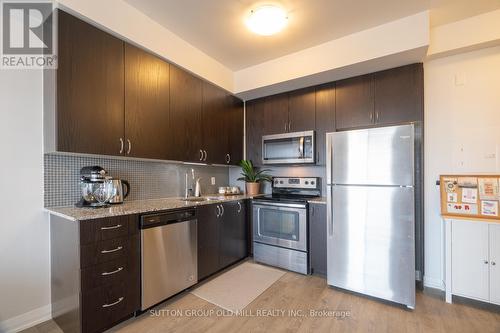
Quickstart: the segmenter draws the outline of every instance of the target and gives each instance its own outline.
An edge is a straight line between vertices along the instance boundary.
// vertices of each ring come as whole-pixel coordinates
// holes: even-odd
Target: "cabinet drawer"
[[[133,313],[134,309],[134,300],[129,297],[127,293],[127,283],[121,283],[119,284],[99,287],[83,295],[82,300],[82,319],[83,332],[88,333],[101,332]]]
[[[100,286],[113,284],[114,285],[126,281],[130,274],[129,266],[127,260],[127,256],[123,256],[119,259],[111,261],[84,269],[81,271],[82,287],[82,291],[88,291]]]
[[[90,266],[99,264],[107,262],[121,258],[126,257],[129,253],[130,242],[128,237],[124,237],[100,242],[81,246],[81,268],[85,268]]]
[[[134,227],[130,220],[133,220],[134,216],[122,216],[120,217],[116,217],[106,218],[84,221],[80,224],[80,240],[81,244],[87,244],[95,242],[123,237],[129,235],[129,228]]]

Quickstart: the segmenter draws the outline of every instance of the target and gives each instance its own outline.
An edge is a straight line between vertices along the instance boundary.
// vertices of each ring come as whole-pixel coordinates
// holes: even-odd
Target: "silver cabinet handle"
[[[102,307],[104,308],[111,307],[118,304],[124,300],[124,297],[120,297],[118,300],[112,303],[108,304],[103,304]]]
[[[131,142],[128,138],[127,140],[128,145],[127,154],[127,155],[130,154],[131,150]]]
[[[226,154],[226,163],[229,164],[231,160],[230,154]]]
[[[206,150],[203,150],[204,154],[203,162],[204,161],[208,160],[207,159],[207,155],[208,155]]]
[[[113,271],[109,272],[105,272],[101,273],[102,276],[106,276],[115,274],[123,270],[123,267],[119,267],[119,268]]]
[[[285,122],[285,132],[287,132],[287,125],[288,125],[286,121]]]
[[[110,250],[102,250],[101,253],[104,254],[111,253],[122,250],[123,248],[122,246],[118,246],[117,248]]]
[[[199,152],[200,154],[199,160],[202,161],[203,159],[203,152],[200,148]]]
[[[109,230],[121,228],[123,226],[120,224],[118,224],[113,226],[107,227],[102,227],[99,229],[104,230]]]
[[[370,122],[373,123],[374,122],[373,120],[374,116],[373,118],[373,112],[370,112]]]
[[[216,207],[217,211],[216,213],[216,217],[219,218],[221,215],[220,205],[217,205]]]
[[[225,215],[224,214],[224,207],[221,203],[220,207],[221,205],[221,209],[222,211],[221,216]]]
[[[240,202],[237,202],[238,206],[238,213],[240,213],[242,209],[242,206]]]
[[[377,111],[376,114],[376,123],[380,122],[379,121],[379,111]]]
[[[292,123],[290,119],[288,126],[288,131],[291,132],[291,123]]]
[[[121,138],[119,139],[120,143],[120,149],[119,153],[122,154],[124,149],[124,143],[123,138]]]

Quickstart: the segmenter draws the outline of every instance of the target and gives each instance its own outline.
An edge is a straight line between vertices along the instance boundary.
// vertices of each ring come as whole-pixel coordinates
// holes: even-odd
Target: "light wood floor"
[[[287,272],[283,277],[252,302],[245,310],[255,316],[259,310],[285,310],[285,316],[267,317],[217,317],[217,311],[223,311],[216,306],[187,292],[182,294],[155,308],[157,310],[176,310],[180,313],[156,317],[147,312],[140,316],[127,321],[114,328],[113,332],[127,333],[146,332],[279,332],[449,332],[500,332],[500,312],[495,309],[484,309],[462,304],[446,304],[439,295],[417,292],[416,310],[411,311],[398,306],[327,287],[325,279],[313,276],[305,276]],[[335,319],[331,317],[313,317],[309,315],[309,309],[324,310],[345,311],[349,313],[348,317]],[[36,326],[28,333],[57,333],[52,326],[45,323],[45,327]],[[302,316],[289,315],[288,310],[302,310]],[[199,311],[200,318],[187,315],[194,310]],[[212,310],[214,315],[202,316]]]

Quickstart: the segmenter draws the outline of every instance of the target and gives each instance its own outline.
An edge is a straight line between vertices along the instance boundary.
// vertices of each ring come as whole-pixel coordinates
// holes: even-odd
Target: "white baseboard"
[[[20,315],[0,322],[0,332],[4,332],[9,333],[18,332],[22,330],[26,329],[51,319],[51,304],[46,305],[38,308]]]
[[[444,283],[441,279],[437,278],[430,277],[424,276],[424,286],[427,287],[443,290],[445,289],[445,287]]]

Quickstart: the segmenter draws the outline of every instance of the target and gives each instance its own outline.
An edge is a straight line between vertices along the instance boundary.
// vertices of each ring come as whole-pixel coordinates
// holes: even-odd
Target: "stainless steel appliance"
[[[315,131],[305,131],[303,132],[299,132],[270,135],[266,135],[262,137],[262,154],[263,164],[308,164],[315,163]]]
[[[103,168],[99,166],[87,166],[80,169],[80,181],[81,197],[80,201],[76,203],[76,207],[91,207],[95,208],[107,206],[113,192],[113,186],[109,176],[107,176],[107,171]]]
[[[272,187],[272,195],[260,197],[253,200],[253,249],[255,261],[305,274],[309,273],[308,250],[308,205],[307,200],[321,195],[319,178],[313,177],[274,177]]]
[[[197,283],[198,278],[197,265],[197,227],[196,210],[193,208],[180,210],[166,213],[150,214],[141,217],[141,255],[142,259],[141,268],[141,284],[142,288],[141,309],[144,310],[172,296]]]
[[[403,304],[410,308],[415,307],[415,206],[414,183],[414,125],[403,125],[370,129],[331,133],[327,134],[327,200],[328,204],[327,223],[327,281],[330,285]]]
[[[123,203],[125,198],[129,195],[130,191],[130,185],[128,181],[119,179],[117,178],[111,178],[110,180],[112,184],[112,194],[110,200],[109,198],[109,203],[114,204],[118,204]]]

